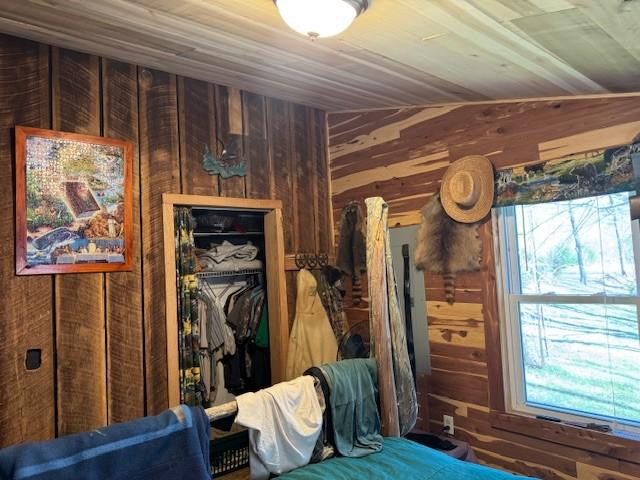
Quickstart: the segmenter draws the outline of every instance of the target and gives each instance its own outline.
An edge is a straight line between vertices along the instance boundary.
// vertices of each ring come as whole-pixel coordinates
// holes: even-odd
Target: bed
[[[512,480],[525,478],[487,467],[458,460],[440,452],[402,438],[386,437],[384,442],[382,451],[360,458],[339,457],[327,460],[321,463],[308,465],[279,476],[278,480],[324,480],[328,479],[341,480],[367,479],[372,480],[396,480],[400,479],[411,480],[417,479],[424,480]]]
[[[370,326],[376,370],[373,390],[377,390],[378,408],[381,426],[375,433],[375,444],[379,447],[380,433],[384,436],[382,451],[358,458],[354,456],[343,456],[300,467],[277,477],[283,480],[362,480],[512,480],[525,478],[491,468],[458,460],[447,455],[401,437],[413,427],[417,410],[417,403],[405,337],[404,324],[399,313],[396,288],[387,288],[395,285],[390,258],[386,250],[388,242],[387,221],[388,210],[382,199],[366,199],[377,209],[371,217],[375,220],[368,223],[367,244],[367,277],[369,288],[369,310]],[[207,413],[212,420],[235,413],[238,405],[223,405],[207,409]],[[354,443],[362,443],[351,430],[343,435],[347,440],[353,437]],[[341,415],[344,422],[339,425],[349,425],[348,415]],[[358,380],[352,384],[361,387],[367,382]],[[364,407],[358,404],[353,410],[360,413]],[[364,438],[363,445],[370,445],[371,438]],[[375,429],[367,428],[365,437]],[[377,397],[365,393],[364,398]],[[342,388],[352,394],[351,388]],[[336,415],[333,411],[332,416],[335,422]],[[338,404],[344,406],[341,398]],[[331,390],[337,385],[334,381]],[[404,381],[396,383],[397,378]],[[338,385],[346,383],[341,380]]]

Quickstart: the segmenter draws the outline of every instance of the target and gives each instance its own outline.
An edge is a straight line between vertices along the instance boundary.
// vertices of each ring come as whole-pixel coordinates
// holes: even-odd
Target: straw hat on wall
[[[449,216],[458,222],[467,223],[473,223],[479,221],[489,213],[494,200],[494,173],[492,164],[485,156],[475,155],[470,155],[457,160],[448,167],[441,184],[441,201],[444,209]]]

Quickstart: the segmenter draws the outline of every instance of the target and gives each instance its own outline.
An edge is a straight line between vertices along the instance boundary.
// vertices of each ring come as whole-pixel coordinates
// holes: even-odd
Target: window
[[[503,356],[505,362],[505,389],[511,410],[524,413],[550,415],[564,420],[593,421],[612,424],[613,428],[634,430],[640,426],[640,359],[638,275],[640,259],[638,225],[630,220],[628,194],[622,193],[560,202],[497,208],[498,263],[503,323]]]

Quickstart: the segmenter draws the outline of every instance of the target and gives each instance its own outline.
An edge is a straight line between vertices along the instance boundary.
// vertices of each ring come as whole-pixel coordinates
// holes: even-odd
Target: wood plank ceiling
[[[271,0],[0,0],[0,31],[87,52],[319,107],[329,111],[451,102],[634,91],[640,91],[640,0],[374,0],[371,8],[339,37],[312,42],[290,30],[283,22]]]

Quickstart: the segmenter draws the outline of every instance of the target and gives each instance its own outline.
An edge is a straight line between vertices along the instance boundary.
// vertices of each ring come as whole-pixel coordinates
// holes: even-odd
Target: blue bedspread
[[[512,480],[525,478],[480,465],[462,462],[437,451],[405,439],[395,438],[385,438],[382,452],[372,454],[362,458],[353,458],[341,457],[328,460],[318,464],[309,465],[278,477],[279,480],[295,480],[299,479],[310,480],[358,480],[362,479],[371,480],[495,480]]]
[[[53,441],[21,444],[0,451],[0,480],[210,480],[209,455],[209,421],[203,408],[182,405],[157,416],[143,418],[102,428],[89,432],[66,436]]]

